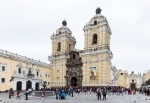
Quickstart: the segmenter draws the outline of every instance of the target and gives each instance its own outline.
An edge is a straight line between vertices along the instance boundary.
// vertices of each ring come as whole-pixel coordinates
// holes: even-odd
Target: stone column
[[[24,79],[22,82],[22,90],[25,90],[26,88],[26,81]]]
[[[16,90],[17,82],[15,79],[13,82],[13,90]]]
[[[129,88],[129,81],[127,76],[127,88]]]
[[[32,82],[32,86],[31,90],[33,88],[34,91],[35,89],[35,83],[37,82],[33,81]]]

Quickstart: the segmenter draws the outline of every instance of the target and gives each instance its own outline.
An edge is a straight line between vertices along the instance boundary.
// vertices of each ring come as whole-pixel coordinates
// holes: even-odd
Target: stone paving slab
[[[58,100],[54,99],[56,98],[55,96],[47,97],[42,101],[40,97],[34,97],[34,96],[29,98],[29,100],[23,100],[25,99],[25,95],[21,96],[21,100],[15,98],[15,97],[11,99],[8,98],[8,93],[0,93],[0,100],[3,100],[1,101],[0,102],[1,103],[5,103],[3,102],[8,103],[150,103],[150,96],[148,96],[142,95],[137,93],[136,95],[125,95],[121,96],[117,95],[109,95],[107,98],[107,100],[97,100],[96,94],[85,94],[87,95],[83,94],[84,93],[77,95],[79,94],[74,94],[74,97],[68,96],[67,97],[65,100]],[[146,99],[147,97],[147,101]]]

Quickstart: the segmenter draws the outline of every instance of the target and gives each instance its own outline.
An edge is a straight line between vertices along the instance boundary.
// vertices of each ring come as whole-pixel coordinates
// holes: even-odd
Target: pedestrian
[[[24,90],[25,94],[25,100],[28,100],[28,91]]]
[[[11,99],[12,93],[12,88],[10,88],[9,93],[9,99]]]
[[[107,94],[105,89],[103,89],[103,100],[106,100],[106,94]]]
[[[97,92],[97,99],[99,100],[100,99],[101,101],[101,91],[100,88]]]
[[[21,99],[20,96],[20,92],[18,90],[17,94],[17,98],[15,98],[18,99],[18,98]]]
[[[78,96],[80,92],[80,91],[79,87],[77,90]]]
[[[12,97],[14,97],[14,90],[12,88]]]
[[[42,102],[44,100],[45,94],[46,93],[42,92],[42,97],[41,95]]]

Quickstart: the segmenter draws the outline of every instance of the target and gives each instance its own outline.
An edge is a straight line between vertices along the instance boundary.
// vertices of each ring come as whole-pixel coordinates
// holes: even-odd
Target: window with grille
[[[5,78],[2,78],[1,81],[3,83],[5,83]]]
[[[2,66],[2,71],[6,71],[6,70],[5,66]]]

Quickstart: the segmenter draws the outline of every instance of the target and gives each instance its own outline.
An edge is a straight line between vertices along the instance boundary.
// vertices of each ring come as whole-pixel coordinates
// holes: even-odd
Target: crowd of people
[[[148,96],[150,96],[150,88],[143,87],[139,89],[139,93],[144,94]]]
[[[89,93],[90,94],[96,94],[98,100],[106,100],[107,95],[122,95],[123,97],[123,94],[133,95],[136,94],[137,91],[142,94],[144,94],[148,96],[150,95],[150,89],[148,88],[142,88],[144,87],[137,89],[131,89],[118,86],[82,86],[80,87],[77,86],[73,87],[59,87],[47,88],[43,89],[42,87],[39,91],[43,91],[41,97],[42,100],[44,100],[45,95],[44,91],[54,91],[56,96],[56,99],[66,99],[67,95],[69,95],[73,97],[73,94],[76,93],[79,95],[81,94],[85,94],[85,95]],[[31,95],[33,90],[34,89],[29,89],[24,91],[24,95]],[[9,97],[10,99],[13,95],[13,97],[15,96],[14,91],[12,88],[9,90]],[[20,91],[17,91],[16,96],[17,99],[21,99],[20,95]]]
[[[85,86],[87,87],[81,86],[83,87],[64,87],[52,88],[50,89],[55,90],[56,94],[56,99],[65,99],[66,97],[66,95],[70,95],[70,93],[73,97],[73,93],[77,93],[79,95],[81,93],[86,95],[88,93],[92,94],[96,94],[97,95],[97,99],[99,100],[103,99],[101,100],[106,100],[107,95],[111,95],[109,94],[116,95],[114,94],[119,95],[127,94],[130,95],[134,94],[133,95],[135,94],[137,90],[133,89],[129,89],[118,86],[96,86],[98,87],[94,86]]]

